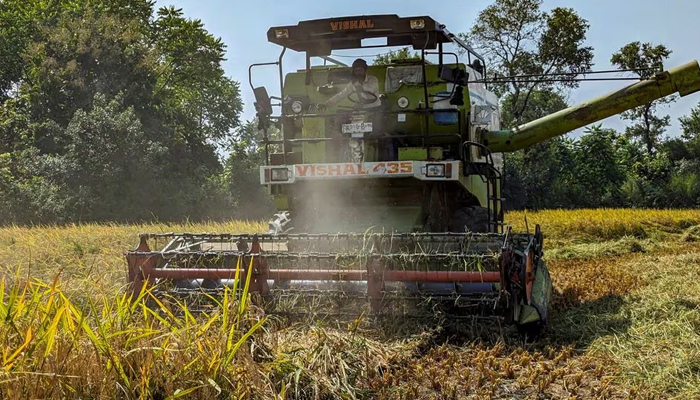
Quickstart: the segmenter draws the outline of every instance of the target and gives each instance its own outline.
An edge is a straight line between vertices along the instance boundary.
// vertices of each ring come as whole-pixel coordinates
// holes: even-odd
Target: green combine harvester
[[[341,297],[332,307],[350,306],[349,298],[358,298],[376,314],[401,312],[393,300],[437,301],[456,314],[499,316],[526,332],[538,332],[546,324],[552,284],[543,255],[543,234],[538,225],[531,231],[515,233],[503,221],[503,154],[541,142],[676,92],[683,96],[700,91],[700,69],[697,60],[529,123],[505,130],[500,127],[499,100],[488,88],[485,59],[429,16],[372,15],[304,21],[295,25],[274,27],[268,30],[268,40],[283,47],[278,61],[250,65],[249,77],[255,97],[259,127],[264,133],[266,164],[260,167],[260,180],[269,190],[278,209],[267,233],[232,234],[190,233],[143,234],[138,248],[127,252],[129,279],[136,294],[146,285],[156,285],[160,292],[183,294],[219,290],[226,285],[241,288],[249,278],[249,291],[271,300],[277,310],[285,310],[285,302],[333,294]],[[334,52],[341,50],[407,46],[420,52],[420,59],[395,61],[387,65],[369,65],[358,59],[350,67],[333,59]],[[253,86],[253,68],[275,66],[280,76],[279,96],[269,96],[267,88]],[[306,68],[284,75],[282,59],[287,49],[305,54]],[[384,38],[383,44],[363,46],[364,39]],[[311,66],[314,58],[322,59],[325,65]],[[459,51],[444,50],[447,44]],[[438,62],[427,61],[429,54]]]

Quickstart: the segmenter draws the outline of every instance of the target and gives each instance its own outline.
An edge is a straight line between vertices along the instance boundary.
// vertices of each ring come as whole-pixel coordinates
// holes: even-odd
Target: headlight
[[[293,112],[297,114],[301,112],[302,110],[302,105],[301,101],[297,101],[299,100],[293,102],[291,107]]]
[[[445,165],[443,164],[427,164],[426,167],[426,176],[429,177],[445,177]]]
[[[410,103],[409,99],[407,97],[403,96],[399,98],[397,102],[398,107],[405,109]]]
[[[274,168],[272,169],[271,170],[271,181],[287,181],[289,178],[289,172],[287,168]]]
[[[424,19],[417,19],[413,20],[410,20],[410,23],[411,29],[424,29],[425,25],[425,23]]]
[[[276,38],[288,38],[289,36],[288,29],[276,29],[275,32]]]

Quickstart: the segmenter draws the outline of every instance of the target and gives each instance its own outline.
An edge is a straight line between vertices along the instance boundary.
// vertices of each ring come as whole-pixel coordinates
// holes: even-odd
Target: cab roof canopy
[[[462,42],[446,30],[444,25],[440,24],[429,16],[406,17],[402,18],[396,15],[363,15],[338,18],[322,19],[302,21],[296,25],[272,27],[268,31],[268,40],[286,48],[301,52],[305,52],[310,56],[329,56],[333,50],[375,47],[412,46],[414,50],[429,49],[435,49],[439,43],[456,42]],[[362,40],[371,38],[386,38],[386,45],[362,46]]]

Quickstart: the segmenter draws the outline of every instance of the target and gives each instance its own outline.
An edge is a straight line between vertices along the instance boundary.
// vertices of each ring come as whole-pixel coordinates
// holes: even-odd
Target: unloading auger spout
[[[483,143],[491,152],[512,152],[555,137],[560,136],[587,125],[651,102],[677,92],[682,97],[700,91],[700,67],[697,61],[692,61],[685,64],[658,74],[652,77],[614,91],[594,99],[568,108],[508,130],[482,131]]]

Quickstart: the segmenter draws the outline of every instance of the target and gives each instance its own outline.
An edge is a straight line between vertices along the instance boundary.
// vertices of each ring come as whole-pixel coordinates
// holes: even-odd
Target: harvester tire
[[[537,321],[524,324],[518,324],[517,327],[518,333],[522,336],[525,341],[535,341],[541,337],[544,331],[546,326],[546,322],[542,321]]]
[[[450,231],[462,233],[463,232],[484,233],[489,232],[489,222],[488,209],[480,206],[471,206],[467,207],[461,208],[456,211],[450,224]]]

